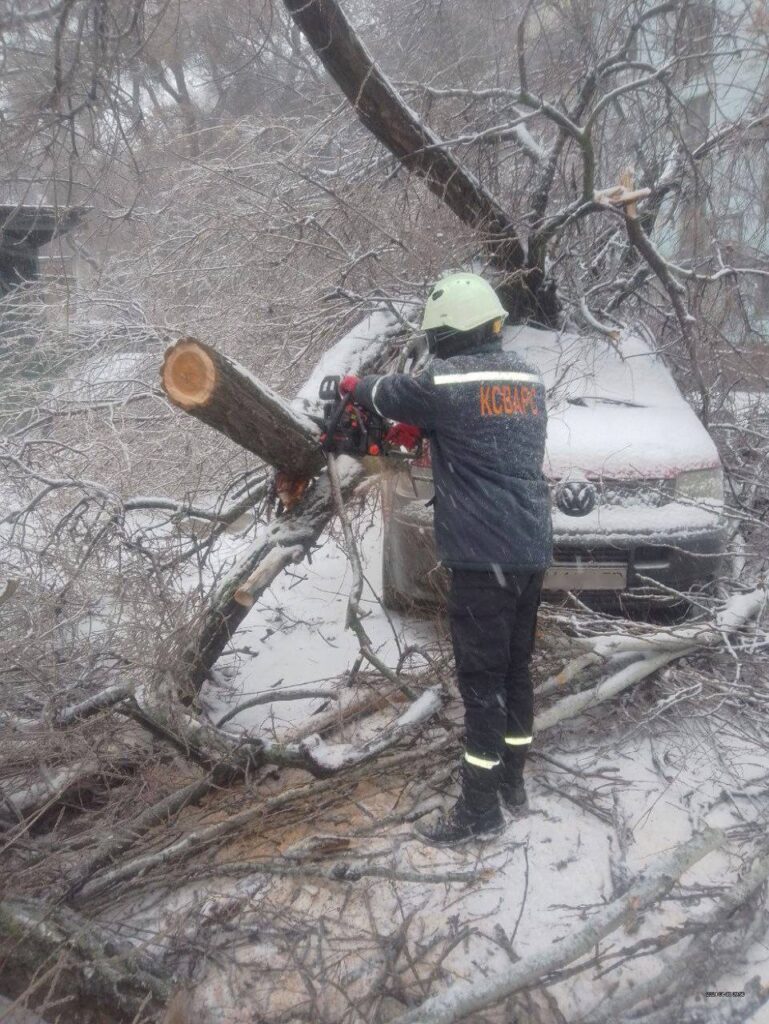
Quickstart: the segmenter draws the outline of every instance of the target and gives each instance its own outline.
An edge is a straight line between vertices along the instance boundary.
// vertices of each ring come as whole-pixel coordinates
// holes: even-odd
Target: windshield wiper
[[[627,407],[632,408],[643,408],[644,406],[638,403],[623,399],[616,399],[598,396],[582,396],[578,397],[567,397],[567,402],[573,405],[583,407],[590,407],[591,404],[603,404]]]

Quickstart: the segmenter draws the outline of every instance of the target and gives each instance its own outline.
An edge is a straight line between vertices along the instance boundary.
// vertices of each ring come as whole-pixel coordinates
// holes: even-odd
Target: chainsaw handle
[[[341,381],[341,377],[337,375],[329,375],[322,379],[319,390],[319,396],[322,401],[329,402],[339,399],[340,395],[339,386]]]
[[[327,453],[332,451],[334,434],[345,411],[348,406],[353,404],[352,396],[349,394],[342,397],[330,418],[326,430],[326,436],[322,443],[322,449]]]

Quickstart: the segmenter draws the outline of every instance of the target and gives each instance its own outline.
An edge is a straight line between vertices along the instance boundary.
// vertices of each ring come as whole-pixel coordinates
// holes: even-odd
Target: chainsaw
[[[313,417],[321,428],[320,443],[323,451],[330,454],[346,454],[360,458],[367,456],[380,457],[385,456],[394,461],[418,459],[423,453],[422,437],[415,438],[416,430],[397,424],[391,424],[379,415],[355,404],[351,395],[340,395],[339,386],[342,378],[338,376],[326,376],[321,383],[318,395],[324,404],[322,417]],[[278,500],[278,514],[289,511],[297,505],[308,487],[309,480],[291,477],[287,472],[277,472],[273,481],[272,490],[273,498]],[[404,442],[404,431],[410,432]]]
[[[421,438],[407,450],[392,437],[398,433],[391,424],[378,414],[355,404],[350,395],[340,396],[339,387],[341,378],[337,376],[326,376],[321,383],[318,395],[323,402],[323,432],[320,437],[322,449],[329,453],[350,455],[360,457],[369,456],[408,460],[418,458],[422,452]]]

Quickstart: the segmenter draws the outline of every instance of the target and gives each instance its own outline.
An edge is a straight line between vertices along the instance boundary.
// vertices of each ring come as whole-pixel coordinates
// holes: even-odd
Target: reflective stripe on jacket
[[[512,353],[503,351],[498,343],[444,360],[435,358],[424,372],[414,377],[403,374],[364,377],[355,390],[356,400],[387,418],[421,427],[430,440],[435,491],[435,533],[437,550],[442,563],[451,568],[532,572],[544,570],[551,561],[552,537],[549,489],[542,473],[547,420],[544,385],[536,370]]]

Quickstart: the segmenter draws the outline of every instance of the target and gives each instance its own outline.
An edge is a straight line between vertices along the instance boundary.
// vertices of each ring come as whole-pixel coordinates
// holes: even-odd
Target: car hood
[[[677,388],[666,366],[639,336],[624,333],[615,346],[604,339],[558,333],[514,325],[505,329],[503,348],[516,351],[541,372],[548,392],[548,431],[545,473],[553,479],[572,474],[619,479],[672,477],[685,470],[714,467],[720,464],[715,444]]]

